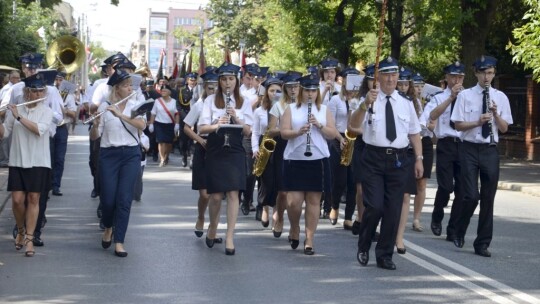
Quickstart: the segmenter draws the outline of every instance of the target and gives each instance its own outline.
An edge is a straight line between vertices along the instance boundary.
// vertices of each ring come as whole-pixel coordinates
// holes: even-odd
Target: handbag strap
[[[163,102],[163,100],[164,99],[160,98],[158,100],[168,115],[172,121],[173,124],[175,122],[173,117],[168,109]]]
[[[140,144],[140,138],[138,141],[137,139],[133,134],[127,127],[124,123],[123,120],[118,117],[117,118],[119,119],[123,126],[126,130],[136,141],[139,146]],[[106,100],[107,104],[111,105],[111,104],[108,100],[107,102]]]

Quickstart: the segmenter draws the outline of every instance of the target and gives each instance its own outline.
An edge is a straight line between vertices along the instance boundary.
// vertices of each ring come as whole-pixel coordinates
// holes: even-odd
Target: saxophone
[[[269,137],[270,128],[268,127],[264,134],[259,147],[259,154],[253,165],[253,175],[258,177],[261,176],[264,171],[272,152],[274,152],[276,145],[276,141]]]
[[[345,130],[345,136],[346,142],[341,152],[340,164],[344,166],[349,166],[352,160],[353,153],[354,149],[354,144],[357,137],[349,133],[348,130]]]

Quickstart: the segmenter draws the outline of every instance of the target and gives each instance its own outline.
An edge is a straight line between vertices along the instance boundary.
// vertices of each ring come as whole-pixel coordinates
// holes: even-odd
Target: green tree
[[[58,4],[62,2],[62,0],[40,0],[40,6],[43,8],[47,8],[52,9],[54,5]],[[37,1],[33,0],[22,0],[23,5],[26,6],[31,5],[29,4],[34,3]]]
[[[510,51],[514,62],[523,64],[528,69],[532,71],[534,79],[540,82],[540,13],[538,9],[540,5],[540,0],[524,0],[524,2],[529,8],[523,16],[523,19],[526,23],[521,26],[513,30],[513,35],[515,39],[514,43],[510,42],[507,46]]]

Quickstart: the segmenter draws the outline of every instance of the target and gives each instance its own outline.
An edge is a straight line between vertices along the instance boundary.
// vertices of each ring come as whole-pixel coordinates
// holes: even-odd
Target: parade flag
[[[170,79],[176,79],[178,76],[178,64],[176,60],[175,64],[172,75],[171,75]]]
[[[186,58],[188,50],[183,50],[182,53],[183,59],[182,57],[182,62],[180,70],[180,74],[179,77],[181,78],[185,78],[186,74]]]
[[[203,37],[203,32],[201,28],[200,39],[201,43],[200,48],[199,61],[199,65],[198,74],[201,75],[205,73],[206,63],[205,56],[204,56]]]
[[[160,55],[158,71],[156,77],[156,82],[163,78],[164,78],[163,69],[163,60],[165,55],[165,51],[166,50],[162,49]]]
[[[192,57],[193,53],[190,48],[190,53],[187,69],[187,73],[191,73],[192,71]]]

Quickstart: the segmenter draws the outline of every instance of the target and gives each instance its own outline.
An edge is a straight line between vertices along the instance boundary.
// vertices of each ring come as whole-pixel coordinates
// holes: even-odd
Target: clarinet
[[[484,89],[486,98],[486,113],[490,112],[491,110],[492,105],[489,93],[490,84],[488,83],[487,83]],[[489,145],[492,146],[496,145],[496,143],[494,139],[493,126],[493,115],[490,120],[488,122],[488,126],[490,130],[489,137],[490,135],[490,141]]]
[[[309,127],[307,134],[306,133],[307,139],[306,150],[304,154],[306,157],[310,157],[312,156],[311,147],[311,133],[312,125],[310,122],[311,113],[312,103],[311,99],[308,99],[308,104],[307,102],[308,110],[308,116],[307,114]]]
[[[230,123],[230,118],[231,120],[230,114],[227,113],[227,111],[230,105],[231,99],[230,94],[230,90],[231,89],[227,88],[226,93],[226,101],[225,106],[226,114],[228,119],[228,123]],[[229,138],[229,134],[225,132],[224,137],[224,142],[223,147],[226,148],[230,148]]]

